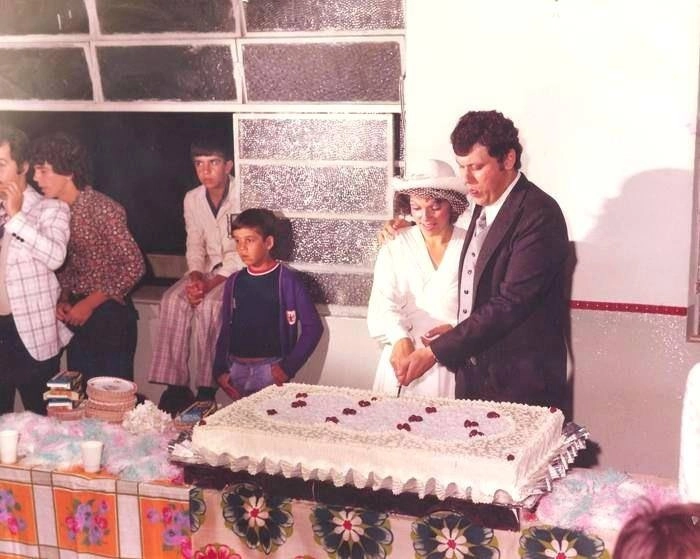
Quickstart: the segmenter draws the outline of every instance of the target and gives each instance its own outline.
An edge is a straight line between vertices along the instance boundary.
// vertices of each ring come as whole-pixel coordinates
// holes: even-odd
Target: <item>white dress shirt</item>
[[[234,177],[229,176],[229,186],[228,195],[222,202],[215,218],[206,197],[206,187],[201,185],[188,192],[184,200],[184,215],[187,235],[186,248],[186,257],[188,272],[197,271],[205,274],[211,272],[217,265],[216,273],[226,277],[243,266],[236,251],[234,240],[229,236],[228,226],[229,216],[237,213],[234,202],[234,193],[237,186]]]

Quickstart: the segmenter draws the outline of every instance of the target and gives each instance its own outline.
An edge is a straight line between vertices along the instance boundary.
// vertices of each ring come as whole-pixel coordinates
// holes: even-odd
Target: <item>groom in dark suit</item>
[[[404,386],[419,377],[437,361],[456,372],[456,398],[480,399],[562,407],[566,410],[566,356],[565,327],[568,307],[564,292],[565,266],[568,250],[568,238],[565,220],[556,201],[531,182],[519,171],[522,149],[514,123],[497,111],[475,111],[463,115],[450,136],[462,177],[469,190],[469,196],[476,204],[461,255],[459,323],[433,340],[429,347],[417,349],[401,365],[397,375]]]

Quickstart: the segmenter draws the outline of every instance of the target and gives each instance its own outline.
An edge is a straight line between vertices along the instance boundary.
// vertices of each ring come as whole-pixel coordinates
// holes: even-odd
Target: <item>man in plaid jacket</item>
[[[27,185],[26,176],[28,168],[28,140],[24,133],[16,129],[0,125],[0,362],[0,413],[13,412],[15,391],[19,391],[25,410],[46,414],[46,409],[43,394],[47,380],[58,371],[61,348],[68,343],[72,335],[66,326],[57,319],[55,310],[60,288],[54,272],[64,261],[69,237],[70,210],[65,202],[45,198]]]

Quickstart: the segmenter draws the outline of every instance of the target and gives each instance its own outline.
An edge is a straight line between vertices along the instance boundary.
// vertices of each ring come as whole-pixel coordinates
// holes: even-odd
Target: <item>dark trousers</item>
[[[11,413],[14,409],[15,390],[19,391],[25,410],[40,414],[46,415],[46,403],[43,399],[43,393],[46,389],[46,382],[59,371],[59,355],[43,361],[37,361],[29,354],[18,334],[12,315],[0,316],[0,413]]]
[[[133,363],[137,340],[137,325],[138,315],[130,298],[123,305],[113,300],[108,300],[98,307],[84,324],[78,327],[70,327],[75,334],[67,347],[67,369],[82,372],[84,382],[91,378],[99,376],[112,376],[134,381]],[[76,303],[78,299],[70,302]]]

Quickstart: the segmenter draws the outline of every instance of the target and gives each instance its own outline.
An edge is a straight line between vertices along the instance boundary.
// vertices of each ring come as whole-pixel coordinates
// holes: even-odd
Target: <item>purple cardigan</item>
[[[315,306],[298,274],[284,265],[280,264],[279,288],[280,310],[280,339],[282,359],[279,365],[291,379],[308,359],[316,347],[322,335],[323,327]],[[235,282],[239,272],[235,272],[226,281],[224,288],[223,301],[221,313],[222,323],[216,346],[216,351],[213,366],[213,373],[215,378],[229,370],[229,343],[233,309],[232,304]],[[301,322],[301,335],[298,337],[298,326]]]

